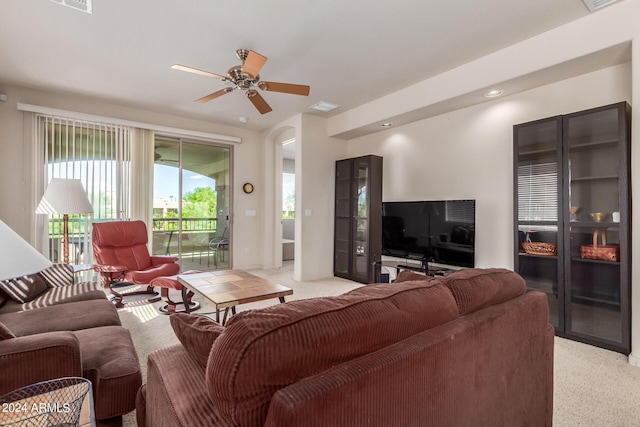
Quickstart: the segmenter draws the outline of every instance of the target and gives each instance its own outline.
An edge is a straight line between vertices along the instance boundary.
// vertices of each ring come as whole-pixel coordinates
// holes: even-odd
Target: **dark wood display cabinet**
[[[334,266],[334,275],[363,283],[373,283],[375,279],[374,263],[381,260],[382,218],[382,157],[370,155],[360,157],[336,161],[335,192]]]
[[[630,354],[630,235],[630,129],[631,107],[623,102],[575,113],[540,120],[514,126],[514,174],[515,270],[525,278],[528,289],[542,291],[548,295],[551,323],[555,326],[557,335],[609,349],[626,354]]]

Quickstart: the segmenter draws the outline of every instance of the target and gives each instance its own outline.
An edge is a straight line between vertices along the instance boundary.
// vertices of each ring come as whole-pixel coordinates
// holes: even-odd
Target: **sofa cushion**
[[[15,312],[54,305],[86,300],[103,299],[107,298],[101,286],[94,282],[81,282],[81,283],[58,287],[50,288],[45,292],[38,296],[33,300],[23,304],[13,300],[8,301],[4,306],[0,307],[0,314],[4,313]]]
[[[47,291],[48,287],[45,281],[37,274],[33,274],[12,279],[0,281],[0,289],[6,292],[10,298],[20,303],[25,303],[31,301],[39,295]]]
[[[57,287],[71,285],[74,283],[74,274],[73,267],[69,264],[54,264],[49,267],[39,272],[39,274],[45,281],[50,287]]]
[[[502,303],[525,293],[526,289],[526,284],[523,278],[511,270],[497,268],[483,269],[472,268],[460,270],[439,280],[451,289],[461,316],[481,309],[485,307]]]
[[[94,328],[104,326],[120,325],[120,319],[114,305],[105,299],[78,301],[72,304],[61,304],[17,312],[0,314],[0,321],[17,336],[23,336],[55,331],[67,331]]]
[[[136,416],[140,412],[145,412],[145,423],[138,422],[139,426],[154,427],[184,427],[188,426],[217,427],[237,427],[232,422],[224,417],[211,399],[205,381],[205,368],[190,357],[183,346],[177,344],[151,352],[148,357],[147,381],[145,397],[146,409],[140,406],[140,398],[136,408]]]
[[[170,316],[170,322],[176,336],[193,359],[204,367],[206,366],[210,351],[215,339],[226,329],[213,320],[205,316],[182,313],[175,313]]]
[[[72,332],[78,339],[82,359],[83,377],[89,379],[92,383],[95,402],[95,415],[98,420],[108,419],[129,412],[135,408],[136,394],[142,383],[139,361],[129,331],[121,326],[105,326],[98,328],[88,329]]]
[[[238,426],[263,425],[271,397],[278,390],[301,379],[321,372],[331,367],[380,349],[414,334],[455,319],[458,311],[452,294],[443,284],[420,281],[365,286],[341,296],[292,301],[263,309],[246,311],[233,316],[228,323],[224,333],[214,343],[209,356],[206,373],[207,385],[213,401],[223,414]]]
[[[15,338],[15,336],[1,321],[0,324],[0,340],[4,340],[8,339]]]

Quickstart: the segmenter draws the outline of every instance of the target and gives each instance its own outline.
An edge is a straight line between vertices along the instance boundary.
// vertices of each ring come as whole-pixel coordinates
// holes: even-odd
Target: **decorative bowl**
[[[579,211],[580,207],[578,206],[571,206],[570,209],[570,213],[574,215]]]
[[[608,213],[601,212],[598,212],[594,213],[590,213],[590,215],[593,221],[596,222],[603,222],[606,218],[608,214]]]

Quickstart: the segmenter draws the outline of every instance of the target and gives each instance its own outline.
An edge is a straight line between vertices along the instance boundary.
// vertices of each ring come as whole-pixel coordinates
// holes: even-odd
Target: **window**
[[[295,218],[295,173],[283,173],[282,182],[283,186],[282,191],[282,219],[291,219]]]
[[[130,127],[63,118],[47,115],[37,115],[38,148],[42,154],[45,167],[41,178],[45,188],[52,178],[80,179],[92,204],[94,220],[126,219],[130,218],[131,145],[131,131]],[[71,264],[92,262],[92,254],[89,242],[91,215],[71,215],[69,219],[70,259]],[[47,235],[49,258],[55,261],[61,261],[62,243],[62,215],[49,215],[46,219],[47,225],[43,230]]]
[[[445,203],[445,213],[447,222],[455,222],[469,224],[475,224],[475,200],[447,200]]]
[[[229,254],[230,242],[229,236],[230,190],[231,147],[164,136],[156,134],[154,146],[153,201],[153,225],[152,246],[154,254],[179,256],[182,270],[194,269],[199,270],[208,269],[212,266],[219,268],[228,268],[230,264]],[[213,252],[209,243],[223,237],[226,243],[220,247],[220,252]]]
[[[557,165],[554,161],[549,163],[534,163],[522,164],[518,166],[518,221],[557,221],[558,217],[558,186]]]

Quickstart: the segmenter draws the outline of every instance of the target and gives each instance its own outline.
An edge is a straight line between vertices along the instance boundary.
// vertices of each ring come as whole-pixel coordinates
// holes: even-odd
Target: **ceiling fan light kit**
[[[171,68],[196,74],[216,78],[228,84],[226,88],[217,91],[196,100],[196,102],[202,103],[210,101],[238,89],[244,91],[248,98],[257,110],[263,115],[273,110],[256,89],[304,96],[308,96],[310,91],[310,87],[306,85],[261,81],[259,73],[266,62],[268,58],[251,50],[239,49],[235,51],[237,56],[243,63],[240,65],[234,66],[229,69],[226,76],[178,64],[174,64]]]

